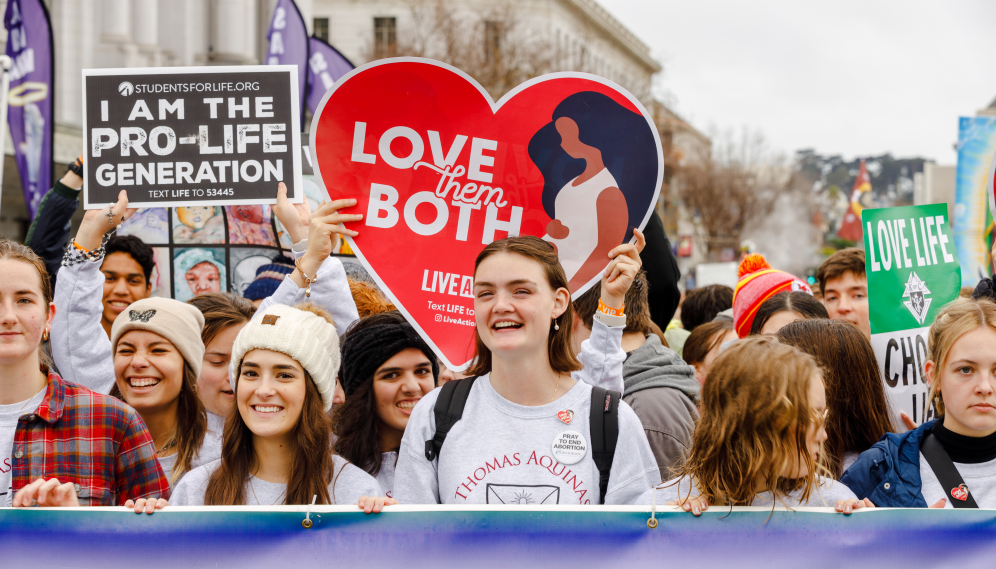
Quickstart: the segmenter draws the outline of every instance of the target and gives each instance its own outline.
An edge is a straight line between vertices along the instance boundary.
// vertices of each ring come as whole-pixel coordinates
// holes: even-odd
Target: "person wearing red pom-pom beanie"
[[[751,254],[746,256],[740,264],[738,272],[739,280],[735,289],[733,300],[733,306],[735,330],[741,339],[749,335],[754,317],[758,309],[766,300],[779,293],[789,291],[801,291],[812,295],[812,290],[806,282],[786,272],[773,269],[761,254]]]

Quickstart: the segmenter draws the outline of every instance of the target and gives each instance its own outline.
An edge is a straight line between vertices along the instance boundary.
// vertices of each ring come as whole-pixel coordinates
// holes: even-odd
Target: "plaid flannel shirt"
[[[37,412],[19,417],[12,452],[12,495],[37,478],[56,478],[63,483],[73,481],[81,506],[104,506],[123,505],[128,499],[169,497],[169,485],[157,459],[152,438],[140,416],[129,406],[115,398],[95,392],[64,380],[56,373],[49,371],[47,391]]]

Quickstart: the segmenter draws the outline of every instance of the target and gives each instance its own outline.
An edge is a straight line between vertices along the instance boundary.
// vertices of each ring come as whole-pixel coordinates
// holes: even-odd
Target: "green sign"
[[[862,210],[866,262],[871,342],[882,370],[887,392],[895,412],[904,411],[918,422],[931,418],[932,410],[927,408],[925,399],[928,388],[923,375],[923,365],[927,358],[927,333],[937,314],[950,302],[958,297],[961,284],[960,268],[945,204]]]

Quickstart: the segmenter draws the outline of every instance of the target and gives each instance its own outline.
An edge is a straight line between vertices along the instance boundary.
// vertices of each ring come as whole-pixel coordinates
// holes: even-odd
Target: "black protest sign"
[[[238,205],[275,203],[277,182],[286,182],[290,201],[299,203],[302,199],[297,66],[241,66],[237,67],[206,67],[84,70],[84,204],[87,209],[97,209],[115,201],[121,189],[127,190],[132,207]]]

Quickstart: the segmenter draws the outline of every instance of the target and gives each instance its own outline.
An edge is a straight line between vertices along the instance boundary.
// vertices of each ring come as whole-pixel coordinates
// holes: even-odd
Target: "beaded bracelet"
[[[92,250],[88,250],[77,244],[74,238],[66,250],[61,263],[62,266],[70,266],[84,262],[98,262],[103,258],[106,244],[111,237],[114,231],[110,231],[103,236],[101,244],[97,249]]]
[[[610,316],[624,316],[624,311],[625,305],[624,305],[617,309],[607,306],[600,298],[599,300],[598,311]]]
[[[301,260],[303,257],[295,260],[295,266],[301,274],[303,279],[306,283],[306,287],[305,294],[306,298],[310,298],[311,288],[312,284],[318,281],[317,273],[314,278],[309,278],[306,274],[301,267]]]

